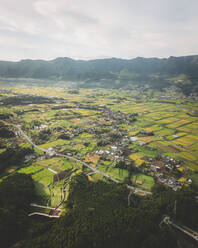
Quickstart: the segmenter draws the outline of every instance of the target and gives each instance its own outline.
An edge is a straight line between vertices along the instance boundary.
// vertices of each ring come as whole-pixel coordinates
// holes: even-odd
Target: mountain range
[[[22,60],[18,62],[0,61],[0,78],[30,78],[37,79],[60,80],[75,82],[81,87],[88,87],[92,88],[96,87],[113,88],[130,88],[131,85],[150,85],[151,87],[160,88],[168,87],[173,85],[180,88],[184,93],[188,94],[192,92],[198,92],[198,55],[191,56],[174,57],[164,58],[145,58],[139,57],[132,59],[122,59],[118,58],[100,59],[86,61],[82,60],[76,60],[65,57],[60,57],[53,60],[46,61],[44,60]]]

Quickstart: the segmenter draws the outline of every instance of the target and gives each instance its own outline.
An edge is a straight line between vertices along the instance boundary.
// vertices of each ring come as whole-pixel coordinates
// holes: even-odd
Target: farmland
[[[194,114],[198,109],[197,102],[189,98],[178,98],[176,94],[169,97],[168,93],[163,93],[163,101],[161,92],[155,91],[152,96],[147,92],[137,94],[132,90],[111,90],[99,89],[95,90],[81,89],[73,91],[63,88],[25,87],[11,88],[2,88],[0,94],[1,105],[0,106],[1,128],[6,128],[15,132],[15,137],[0,137],[0,155],[3,159],[10,147],[33,150],[16,164],[12,161],[2,169],[1,179],[15,172],[24,173],[32,175],[38,192],[42,199],[43,203],[56,207],[61,200],[61,190],[65,184],[68,191],[70,178],[77,173],[87,174],[90,181],[106,180],[101,175],[91,174],[89,169],[85,168],[80,164],[65,158],[55,156],[56,152],[74,157],[107,174],[121,183],[125,183],[150,191],[155,182],[163,183],[175,190],[193,183],[198,184],[197,174],[198,170],[198,117]],[[26,135],[41,149],[49,149],[48,155],[29,144],[25,138],[18,133],[14,126],[19,125]],[[20,101],[15,102],[19,96]],[[25,95],[25,101],[21,101]]]

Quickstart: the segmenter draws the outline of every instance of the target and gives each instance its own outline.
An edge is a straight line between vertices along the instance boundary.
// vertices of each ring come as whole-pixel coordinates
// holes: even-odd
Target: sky
[[[198,0],[0,0],[0,60],[6,60],[17,61],[23,59],[45,59],[49,60],[59,57],[70,57],[76,59],[90,59],[116,57],[122,58],[147,57],[163,57],[193,55],[198,54]]]

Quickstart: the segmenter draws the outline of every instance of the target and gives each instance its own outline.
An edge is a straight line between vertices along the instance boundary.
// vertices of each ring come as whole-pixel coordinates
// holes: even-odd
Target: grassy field
[[[153,177],[142,174],[136,174],[132,176],[131,180],[134,185],[136,185],[145,190],[151,190],[152,186],[154,185],[154,181]]]

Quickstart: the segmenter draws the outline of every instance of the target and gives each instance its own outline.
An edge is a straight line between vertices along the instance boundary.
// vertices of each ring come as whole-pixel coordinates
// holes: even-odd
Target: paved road
[[[61,216],[57,215],[51,215],[39,212],[34,212],[28,215],[29,216],[38,215],[47,217],[52,218],[58,218]]]
[[[49,207],[50,206],[44,206],[33,203],[29,204],[34,207],[42,208],[46,209],[55,210],[61,211],[61,209]]]
[[[97,173],[100,174],[109,180],[116,183],[120,183],[121,182],[107,174],[100,171],[95,168],[92,167],[86,163],[74,157],[58,153],[55,152],[54,155],[66,158],[70,160],[72,160],[85,166],[91,170],[92,170],[93,173]],[[23,131],[20,127],[20,126],[12,124],[5,122],[5,123],[13,126],[18,129],[18,130],[23,136],[31,145],[39,150],[44,152],[48,154],[49,153],[51,152],[46,149],[42,148],[41,148],[32,142],[32,141]],[[139,193],[145,195],[151,195],[152,193],[148,191],[143,190],[129,185],[127,185],[127,188],[135,193]]]
[[[165,216],[163,220],[164,223],[171,225],[175,228],[179,230],[193,239],[198,242],[198,233],[193,231],[192,229],[192,233],[187,230],[181,226],[178,225],[172,221],[171,220],[169,216]]]

